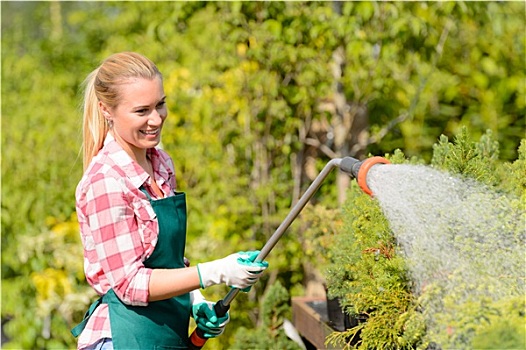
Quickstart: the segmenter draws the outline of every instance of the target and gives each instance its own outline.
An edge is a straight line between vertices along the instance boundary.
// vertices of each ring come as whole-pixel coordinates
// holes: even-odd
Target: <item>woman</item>
[[[84,251],[85,272],[87,280],[101,297],[91,305],[83,321],[72,332],[78,339],[78,349],[110,349],[187,348],[189,318],[191,314],[207,337],[214,337],[222,333],[230,316],[216,317],[212,304],[204,299],[198,289],[221,283],[240,289],[251,288],[269,264],[265,262],[253,262],[259,252],[235,253],[225,258],[188,267],[184,263],[184,251],[186,236],[186,209],[185,194],[177,192],[173,161],[165,152],[158,148],[162,128],[167,115],[166,99],[161,73],[149,59],[136,53],[124,52],[110,56],[85,80],[83,142],[85,172],[76,190],[76,204]]]

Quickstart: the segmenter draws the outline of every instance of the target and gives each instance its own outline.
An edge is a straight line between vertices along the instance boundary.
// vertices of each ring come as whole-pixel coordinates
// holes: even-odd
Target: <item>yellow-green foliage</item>
[[[248,329],[242,326],[236,331],[235,342],[231,348],[238,349],[269,349],[292,350],[301,349],[300,346],[286,336],[283,326],[285,319],[290,319],[290,297],[288,292],[279,281],[269,287],[262,300],[260,320],[257,327]]]
[[[84,284],[83,262],[82,258],[82,249],[76,216],[72,215],[68,220],[60,221],[51,217],[47,220],[47,228],[36,237],[28,236],[20,236],[20,244],[17,254],[22,264],[29,264],[33,267],[30,276],[32,284],[29,288],[18,278],[4,281],[2,285],[3,311],[13,316],[12,320],[6,324],[6,330],[12,334],[16,334],[16,330],[27,326],[24,322],[23,316],[27,311],[23,304],[17,302],[20,298],[20,293],[30,293],[36,296],[36,307],[35,312],[37,321],[41,328],[41,341],[36,346],[41,347],[46,346],[60,348],[72,338],[69,331],[83,315],[85,311],[85,307],[96,294],[92,289]],[[2,345],[7,349],[19,349],[28,348],[26,339],[14,337],[9,343]]]
[[[476,329],[476,333],[472,344],[474,349],[522,349],[526,348],[525,310],[526,308],[524,296],[521,296],[514,299],[506,300],[505,302],[494,305],[494,309],[492,313],[487,313]]]

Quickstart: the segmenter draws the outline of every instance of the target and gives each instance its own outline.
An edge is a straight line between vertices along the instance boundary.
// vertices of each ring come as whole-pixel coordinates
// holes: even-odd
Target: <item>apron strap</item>
[[[82,332],[86,326],[91,316],[95,310],[102,302],[102,297],[100,297],[100,298],[93,302],[86,313],[85,314],[83,320],[76,326],[71,330],[71,332],[74,337],[78,337]]]
[[[145,190],[144,186],[140,185],[142,186],[138,189],[141,191],[146,195],[149,201],[152,201],[152,199],[150,195],[146,189]]]

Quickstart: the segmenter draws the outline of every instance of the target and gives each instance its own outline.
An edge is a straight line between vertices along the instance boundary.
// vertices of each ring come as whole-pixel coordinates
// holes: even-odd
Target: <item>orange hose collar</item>
[[[366,180],[367,174],[371,167],[377,164],[392,164],[388,160],[382,157],[377,156],[373,157],[364,160],[360,167],[358,174],[357,180],[358,184],[363,191],[372,197],[372,192],[368,186]]]
[[[195,348],[200,349],[206,344],[207,340],[206,338],[201,338],[197,333],[195,329],[194,331],[190,337],[190,342]]]

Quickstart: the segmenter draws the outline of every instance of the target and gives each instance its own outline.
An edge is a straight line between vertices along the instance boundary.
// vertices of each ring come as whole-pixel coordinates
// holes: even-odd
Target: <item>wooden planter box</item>
[[[308,341],[307,349],[312,349],[313,347],[316,349],[341,349],[345,345],[341,344],[336,346],[332,345],[326,346],[325,341],[326,337],[337,330],[331,327],[328,315],[327,300],[319,298],[297,297],[292,298],[292,310],[293,324],[303,338]]]

